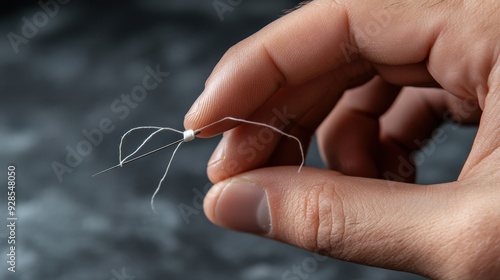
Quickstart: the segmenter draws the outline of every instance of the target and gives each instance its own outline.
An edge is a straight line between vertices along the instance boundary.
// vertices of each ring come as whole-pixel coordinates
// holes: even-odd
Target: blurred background
[[[219,138],[193,141],[181,147],[155,204],[159,215],[153,215],[148,202],[163,173],[172,149],[93,179],[91,175],[118,162],[118,144],[121,135],[130,128],[143,125],[167,126],[182,130],[183,116],[203,88],[205,80],[226,49],[282,15],[284,10],[294,8],[300,1],[285,0],[237,1],[154,0],[116,1],[43,0],[2,3],[0,13],[0,159],[1,172],[0,223],[7,223],[6,169],[10,163],[17,166],[17,273],[7,272],[7,226],[0,226],[0,279],[86,279],[127,280],[180,279],[422,279],[413,275],[316,257],[311,253],[283,244],[244,234],[226,231],[209,223],[201,209],[202,197],[211,185],[205,174],[206,164]],[[465,160],[476,132],[475,128],[460,128],[449,124],[444,126],[447,141],[423,156],[418,171],[418,183],[427,184],[455,180]],[[178,138],[177,134],[165,133],[149,144],[146,150]],[[313,143],[307,165],[323,167]],[[146,133],[137,133],[125,144],[130,151]],[[305,274],[297,278],[286,275],[296,266],[305,268]],[[143,80],[149,75],[154,88],[142,91]]]

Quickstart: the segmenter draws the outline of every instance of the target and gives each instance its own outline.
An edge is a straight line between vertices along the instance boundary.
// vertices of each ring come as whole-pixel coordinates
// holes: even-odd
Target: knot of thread
[[[191,141],[195,139],[195,132],[192,130],[187,130],[183,132],[183,142],[187,142]]]

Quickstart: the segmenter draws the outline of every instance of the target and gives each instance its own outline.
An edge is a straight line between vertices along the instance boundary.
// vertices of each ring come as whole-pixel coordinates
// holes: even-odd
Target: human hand
[[[200,136],[209,137],[226,131],[208,166],[208,175],[215,184],[205,199],[205,212],[211,221],[227,228],[257,234],[337,258],[381,267],[408,271],[438,279],[489,279],[500,275],[500,132],[498,121],[500,110],[500,2],[496,0],[474,1],[432,1],[416,2],[316,0],[285,16],[230,49],[220,61],[207,81],[205,90],[185,118],[185,128],[196,129],[228,116],[272,124],[299,138],[306,148],[313,133],[317,131],[320,151],[330,170],[305,168],[298,175],[296,165],[300,159],[297,143],[256,126],[231,122],[218,124],[203,130]],[[479,129],[471,152],[456,182],[425,186],[412,185],[413,173],[401,167],[402,161],[411,162],[412,151],[419,148],[416,140],[427,139],[445,116],[466,123],[479,123]],[[380,179],[397,179],[400,183]]]

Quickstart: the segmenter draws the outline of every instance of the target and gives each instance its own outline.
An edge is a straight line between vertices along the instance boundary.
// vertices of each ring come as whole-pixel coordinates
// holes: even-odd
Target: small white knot
[[[183,132],[183,142],[188,142],[193,140],[194,138],[195,140],[195,132],[192,130],[187,130]]]

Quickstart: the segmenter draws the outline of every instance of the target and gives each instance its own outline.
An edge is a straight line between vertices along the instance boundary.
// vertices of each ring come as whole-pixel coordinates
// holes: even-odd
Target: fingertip
[[[228,161],[222,160],[208,165],[207,170],[207,174],[211,182],[216,183],[220,182],[231,177],[239,174],[244,172],[240,164],[237,160],[232,159]]]
[[[198,112],[199,102],[200,101],[196,100],[188,111],[185,115],[184,120],[184,126],[186,130],[189,129],[194,129],[198,128],[195,126],[198,124],[199,116]]]
[[[223,183],[219,184],[215,184],[207,193],[204,199],[203,208],[204,212],[206,216],[212,223],[217,224],[218,224],[215,215],[215,206],[217,205],[217,201],[224,187]]]
[[[207,175],[212,183],[216,183],[220,182],[234,175],[236,175],[238,170],[235,169],[233,163],[234,160],[230,160],[230,162],[225,162],[226,156],[226,150],[227,144],[226,137],[223,137],[213,152],[211,157],[208,162],[207,167]]]
[[[207,133],[207,129],[203,129],[211,122],[213,122],[213,110],[210,110],[211,107],[206,105],[207,102],[206,97],[206,90],[204,90],[193,104],[185,115],[184,120],[184,125],[185,129],[191,129],[198,132],[197,137],[205,138],[215,135],[211,133]]]
[[[209,179],[212,183],[216,183],[220,182],[229,177],[224,169],[224,164],[223,166],[222,162],[218,162],[207,166],[207,175]]]

